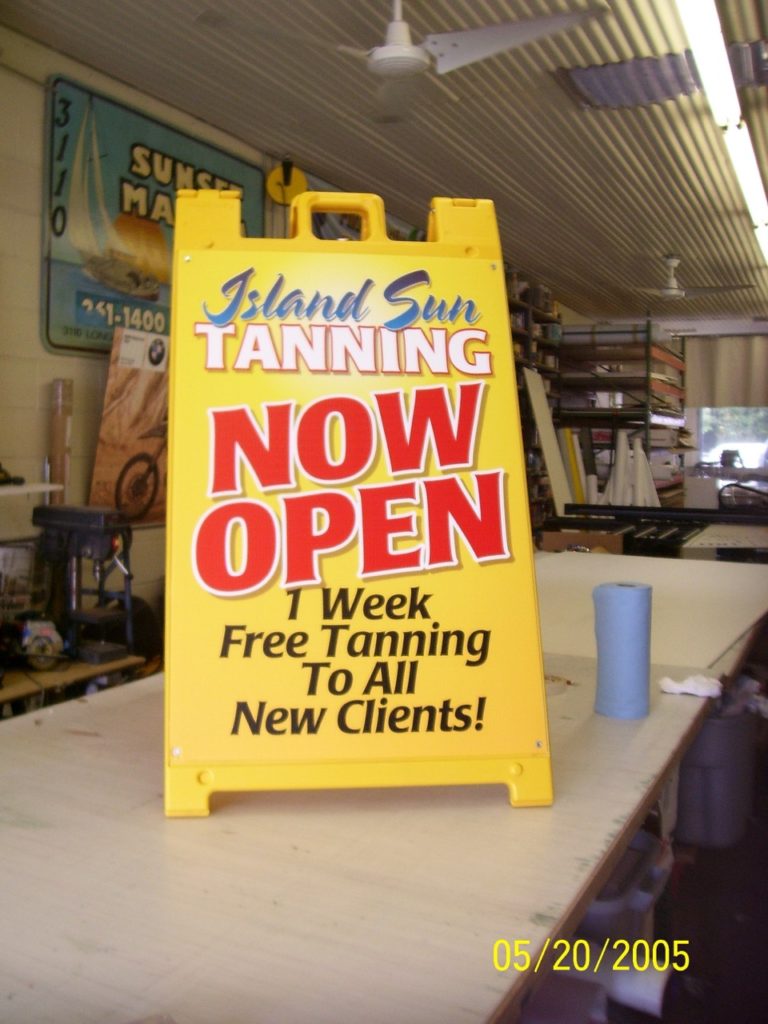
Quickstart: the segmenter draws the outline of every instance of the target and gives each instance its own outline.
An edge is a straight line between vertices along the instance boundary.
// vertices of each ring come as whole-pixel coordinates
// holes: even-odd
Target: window
[[[698,410],[698,433],[701,462],[734,467],[755,468],[768,468],[768,407],[722,407],[718,408],[702,408]]]

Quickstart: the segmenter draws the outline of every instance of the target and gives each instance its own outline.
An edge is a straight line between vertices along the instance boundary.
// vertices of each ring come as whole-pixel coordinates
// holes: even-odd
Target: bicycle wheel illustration
[[[156,497],[159,485],[159,475],[156,460],[145,453],[139,453],[130,458],[122,468],[115,485],[115,507],[130,520],[139,519],[149,511]]]

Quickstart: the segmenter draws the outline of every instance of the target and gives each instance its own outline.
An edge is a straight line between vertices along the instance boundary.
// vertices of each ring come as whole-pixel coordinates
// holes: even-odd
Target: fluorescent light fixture
[[[755,232],[757,240],[767,264],[768,262],[768,225],[764,224],[755,227]]]
[[[768,205],[759,168],[746,124],[726,129],[724,139],[729,155],[738,177],[741,189],[753,222],[756,227],[768,225]]]
[[[697,70],[715,120],[724,130],[724,140],[756,232],[757,241],[768,264],[768,202],[747,126],[743,121],[731,66],[714,0],[675,0],[694,56]]]
[[[711,109],[717,123],[722,127],[737,126],[741,120],[741,112],[731,67],[714,0],[677,0],[677,5],[696,63],[696,67]]]

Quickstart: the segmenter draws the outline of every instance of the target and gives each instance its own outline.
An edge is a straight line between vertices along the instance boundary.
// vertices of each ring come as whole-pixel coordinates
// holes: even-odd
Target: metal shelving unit
[[[553,506],[550,486],[538,438],[536,426],[521,373],[524,366],[534,370],[543,378],[550,403],[555,407],[559,400],[559,353],[562,331],[560,315],[551,303],[545,303],[548,309],[529,301],[529,296],[520,297],[511,294],[508,301],[515,362],[518,374],[518,393],[524,449],[526,453],[526,467],[531,525],[534,530],[553,514]],[[530,298],[540,298],[535,289]]]
[[[560,349],[559,401],[555,417],[559,425],[590,429],[593,450],[615,447],[617,430],[626,429],[635,437],[639,432],[649,459],[653,450],[675,451],[674,433],[685,423],[685,351],[683,338],[660,340],[656,337],[653,322],[647,321],[642,324],[589,329],[577,328],[566,329]],[[679,480],[675,477],[656,485],[661,489],[678,485]],[[668,436],[663,443],[656,443],[657,428],[664,428]]]

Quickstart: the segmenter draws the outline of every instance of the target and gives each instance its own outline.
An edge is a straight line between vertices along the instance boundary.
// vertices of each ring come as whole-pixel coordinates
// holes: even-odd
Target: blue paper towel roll
[[[606,716],[628,719],[640,718],[648,715],[650,700],[650,673],[651,585],[635,583],[605,583],[594,588],[595,630],[597,645],[597,683],[595,711]]]

